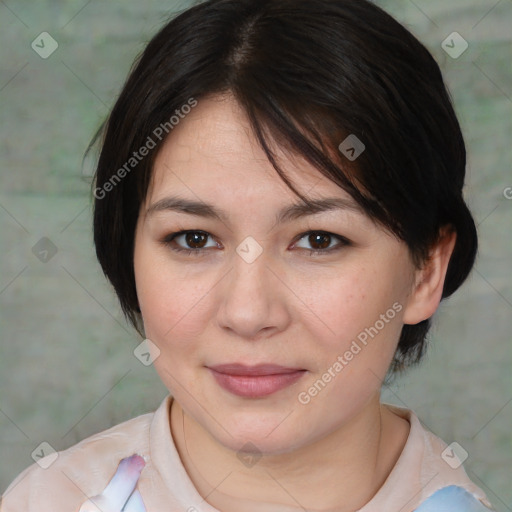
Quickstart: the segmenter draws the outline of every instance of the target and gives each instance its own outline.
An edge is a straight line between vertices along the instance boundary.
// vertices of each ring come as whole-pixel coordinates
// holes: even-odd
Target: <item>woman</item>
[[[143,415],[90,437],[63,452],[47,470],[32,465],[13,482],[3,497],[2,511],[27,510],[49,511],[92,510],[282,511],[309,510],[341,512],[457,510],[482,511],[492,509],[483,491],[468,478],[455,451],[421,425],[413,411],[380,403],[380,389],[384,379],[420,361],[431,319],[439,304],[462,284],[472,268],[477,248],[475,224],[462,196],[465,174],[465,144],[439,69],[429,52],[407,30],[374,4],[361,0],[210,0],[191,8],[169,22],[149,43],[128,79],[104,127],[94,189],[94,236],[98,260],[116,292],[127,318],[145,339],[142,355],[152,362],[170,393],[155,413]]]

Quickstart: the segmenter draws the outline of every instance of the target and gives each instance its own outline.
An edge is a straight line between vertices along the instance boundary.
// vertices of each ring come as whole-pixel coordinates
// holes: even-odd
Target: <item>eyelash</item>
[[[346,246],[350,246],[351,242],[343,236],[328,232],[319,230],[313,230],[304,233],[298,236],[297,241],[298,242],[303,238],[309,235],[316,234],[326,235],[339,240],[340,244],[329,249],[306,249],[300,248],[309,252],[310,256],[319,255],[325,255],[338,250]],[[182,235],[193,233],[198,233],[212,237],[209,233],[199,230],[183,230],[181,231],[175,232],[165,236],[161,241],[166,246],[170,247],[174,239]],[[171,247],[171,250],[188,255],[201,256],[206,249],[202,248],[196,249],[186,249],[179,247]]]

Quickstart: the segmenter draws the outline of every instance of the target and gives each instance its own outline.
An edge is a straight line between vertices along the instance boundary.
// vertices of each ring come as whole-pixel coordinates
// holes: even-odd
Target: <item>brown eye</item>
[[[183,235],[185,242],[190,248],[195,249],[199,249],[203,248],[208,238],[208,235],[202,232],[188,232]]]
[[[170,247],[174,252],[184,252],[187,254],[199,255],[204,254],[206,249],[213,248],[220,248],[218,244],[212,239],[212,245],[208,246],[206,244],[212,236],[207,232],[190,230],[177,232],[166,236],[162,241],[163,244]],[[351,244],[349,240],[342,236],[327,232],[319,231],[311,231],[300,235],[299,240],[306,239],[311,248],[301,247],[295,244],[296,247],[303,249],[308,250],[311,255],[316,254],[322,255],[333,252]],[[336,239],[338,244],[331,245]]]
[[[321,233],[317,234],[311,234],[308,236],[308,240],[311,245],[316,249],[325,249],[329,247],[331,240],[331,236],[327,234]]]
[[[302,235],[299,240],[305,239],[312,248],[303,247],[297,246],[297,247],[305,249],[309,251],[311,255],[316,254],[327,254],[352,244],[349,240],[342,236],[327,232],[319,231],[311,231]],[[334,240],[338,240],[338,244],[331,245]]]
[[[206,249],[219,246],[213,241],[213,245],[207,246],[206,243],[211,236],[208,232],[197,231],[182,231],[168,235],[162,240],[163,244],[170,247],[173,251],[180,252],[184,251],[189,254],[201,255]]]

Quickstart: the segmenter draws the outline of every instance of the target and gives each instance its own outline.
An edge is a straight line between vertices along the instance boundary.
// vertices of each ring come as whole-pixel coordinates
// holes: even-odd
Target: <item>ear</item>
[[[436,244],[431,248],[428,260],[424,263],[423,267],[415,272],[416,277],[414,286],[406,306],[403,319],[403,323],[413,325],[418,323],[431,317],[437,309],[442,297],[443,288],[449,261],[454,249],[456,238],[456,232],[449,227],[442,227],[439,238]]]

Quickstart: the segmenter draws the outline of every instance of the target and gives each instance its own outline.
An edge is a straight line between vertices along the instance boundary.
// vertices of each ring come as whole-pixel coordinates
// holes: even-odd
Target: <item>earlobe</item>
[[[404,324],[409,324],[414,325],[431,317],[435,312],[441,300],[447,269],[456,241],[456,232],[449,227],[443,227],[440,232],[440,236],[438,241],[432,248],[430,252],[429,258],[425,263],[422,268],[417,270],[415,283],[404,312],[403,320]]]

